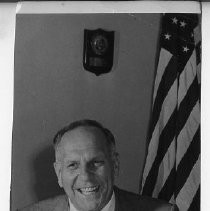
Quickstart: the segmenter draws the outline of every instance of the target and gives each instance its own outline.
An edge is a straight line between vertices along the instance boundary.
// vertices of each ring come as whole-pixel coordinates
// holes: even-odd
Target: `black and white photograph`
[[[13,104],[12,123],[10,211],[19,211],[138,211],[142,210],[155,211],[200,211],[201,159],[201,48],[201,32],[202,20],[199,2],[189,2],[184,4],[177,2],[184,10],[178,11],[174,1],[174,9],[154,12],[149,12],[150,2],[144,11],[141,7],[141,2],[132,5],[142,9],[124,10],[116,4],[95,2],[23,2],[16,7],[14,46]]]

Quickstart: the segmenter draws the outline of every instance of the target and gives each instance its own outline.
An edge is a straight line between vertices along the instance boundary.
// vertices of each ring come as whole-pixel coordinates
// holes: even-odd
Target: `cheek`
[[[71,191],[74,184],[76,180],[76,174],[73,174],[66,170],[63,170],[62,175],[62,180],[63,186],[66,191],[67,189],[69,193]]]
[[[113,177],[111,169],[108,167],[107,167],[100,169],[97,173],[97,175],[96,173],[98,179],[99,179],[102,184],[103,182],[103,186],[108,186],[108,187],[112,185],[113,183]]]

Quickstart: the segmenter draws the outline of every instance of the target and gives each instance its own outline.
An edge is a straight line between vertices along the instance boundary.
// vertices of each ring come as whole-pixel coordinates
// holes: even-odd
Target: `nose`
[[[84,180],[82,181],[86,181],[90,180],[91,176],[92,173],[91,173],[90,169],[86,166],[81,166],[79,175],[80,179]]]

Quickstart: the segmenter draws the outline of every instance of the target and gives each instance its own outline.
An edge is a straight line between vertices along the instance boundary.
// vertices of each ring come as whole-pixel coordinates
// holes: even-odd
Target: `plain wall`
[[[53,169],[53,161],[52,138],[60,128],[75,120],[86,118],[94,119],[100,122],[114,133],[120,158],[121,169],[117,183],[119,187],[138,193],[146,152],[146,139],[150,114],[157,48],[160,18],[160,14],[73,14],[23,15],[17,14],[15,54],[14,89],[14,117],[12,163],[12,210],[56,194],[60,192]],[[84,29],[96,29],[115,30],[114,63],[111,73],[98,76],[84,70],[83,65],[83,45]]]

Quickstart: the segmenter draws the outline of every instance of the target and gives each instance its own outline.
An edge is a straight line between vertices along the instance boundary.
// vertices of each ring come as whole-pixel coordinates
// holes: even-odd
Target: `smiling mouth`
[[[85,195],[89,195],[95,193],[99,190],[99,186],[91,186],[93,187],[88,187],[76,189],[82,194]]]

